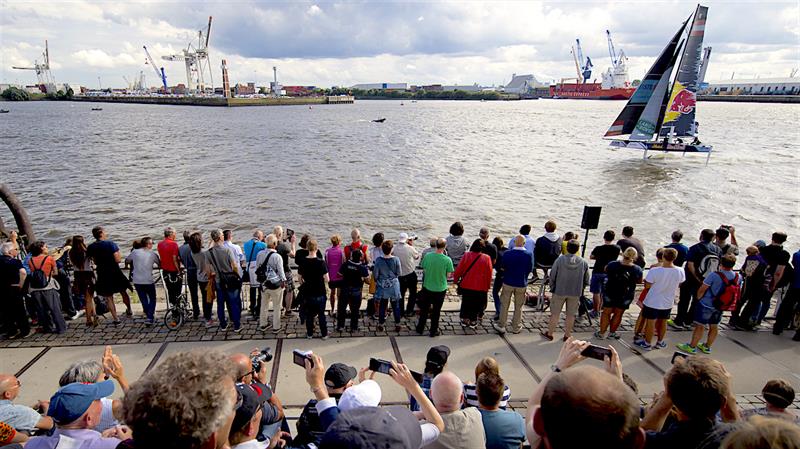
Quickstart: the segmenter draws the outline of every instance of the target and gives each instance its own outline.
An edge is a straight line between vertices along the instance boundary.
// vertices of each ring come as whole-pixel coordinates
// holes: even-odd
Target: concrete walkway
[[[25,404],[48,398],[57,389],[57,380],[65,368],[75,360],[100,359],[104,345],[112,345],[123,361],[129,381],[133,381],[171,354],[191,349],[218,350],[225,353],[248,352],[255,348],[271,347],[276,358],[271,365],[271,383],[288,410],[287,415],[296,417],[310,396],[301,369],[291,362],[292,349],[312,350],[321,355],[327,364],[337,361],[360,367],[366,366],[370,357],[400,360],[419,372],[423,368],[425,354],[430,346],[440,344],[448,345],[452,351],[448,367],[465,382],[474,381],[474,364],[487,354],[499,360],[502,375],[512,390],[511,406],[524,414],[525,403],[534,386],[547,372],[560,350],[560,329],[554,342],[544,340],[538,333],[550,313],[540,314],[527,308],[524,312],[525,327],[520,334],[497,335],[488,323],[493,311],[491,304],[481,327],[475,330],[461,328],[458,317],[459,299],[450,294],[442,318],[442,337],[417,336],[413,329],[413,320],[403,318],[401,331],[396,332],[390,318],[387,332],[378,332],[374,320],[361,320],[362,329],[355,333],[336,333],[329,318],[330,340],[305,340],[305,333],[296,316],[284,320],[284,328],[280,333],[258,332],[255,321],[245,321],[242,333],[206,328],[202,321],[190,321],[179,330],[170,332],[162,324],[146,328],[142,316],[136,316],[115,328],[108,319],[96,328],[87,328],[81,318],[69,323],[69,330],[65,335],[38,334],[19,340],[0,340],[0,372],[16,374],[23,383],[18,402]],[[760,407],[763,401],[758,394],[767,380],[778,377],[788,380],[800,391],[800,344],[791,341],[791,331],[776,337],[765,329],[759,332],[736,332],[723,327],[712,356],[722,361],[733,374],[735,391],[743,408]],[[576,337],[601,345],[613,344],[621,356],[624,369],[638,384],[643,403],[663,388],[662,376],[669,368],[675,344],[689,340],[690,332],[669,330],[667,337],[668,348],[643,353],[631,348],[632,327],[637,311],[634,306],[623,320],[620,340],[593,341],[592,333],[596,326],[582,320],[576,328]],[[403,391],[387,377],[379,374],[375,378],[383,387],[383,403],[405,403],[407,399]],[[581,363],[601,365],[598,361],[588,360]],[[140,306],[134,303],[134,311],[140,313]],[[800,400],[793,406],[800,411]]]

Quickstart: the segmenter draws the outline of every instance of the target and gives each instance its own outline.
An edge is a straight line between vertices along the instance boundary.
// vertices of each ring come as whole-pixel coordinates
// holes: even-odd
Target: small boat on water
[[[381,118],[379,119],[375,119],[371,121],[377,123],[381,123],[385,122],[386,118]]]
[[[702,144],[698,138],[698,123],[695,118],[697,104],[696,99],[702,65],[708,61],[701,61],[702,46],[708,8],[698,4],[696,11],[683,24],[664,49],[644,78],[624,108],[605,134],[605,138],[611,138],[611,147],[644,150],[643,158],[647,159],[647,151],[652,150],[668,152],[688,152],[707,153],[706,164],[710,157],[712,146]],[[677,67],[677,75],[672,80],[672,71]],[[627,135],[627,138],[614,138]]]
[[[9,113],[10,111],[11,110],[0,109],[0,113]]]
[[[102,108],[93,108],[90,110],[95,111],[101,111],[104,109]]]

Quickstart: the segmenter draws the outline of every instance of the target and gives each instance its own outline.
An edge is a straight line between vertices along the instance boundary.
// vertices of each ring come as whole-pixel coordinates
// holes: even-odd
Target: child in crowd
[[[490,373],[499,376],[499,365],[495,358],[487,356],[479,361],[475,368],[475,375],[476,383],[469,383],[464,385],[464,391],[465,407],[478,407],[479,403],[477,395],[476,386],[477,380],[480,375],[484,373]],[[500,409],[505,410],[508,405],[508,401],[510,397],[510,389],[507,383],[504,387],[503,394],[499,405]]]
[[[662,255],[663,259],[662,266],[650,269],[645,279],[645,285],[650,288],[644,302],[643,314],[645,321],[645,338],[634,343],[638,347],[645,350],[665,348],[666,344],[664,340],[666,333],[666,321],[669,317],[674,304],[679,285],[685,281],[685,274],[683,269],[674,266],[673,262],[677,256],[677,251],[673,248],[664,248]],[[656,344],[651,346],[654,330],[658,338]]]
[[[641,340],[644,336],[644,327],[645,321],[642,313],[641,312],[637,318],[634,330],[634,343]],[[663,260],[663,252],[665,248],[659,248],[656,252],[657,263],[651,265],[649,269],[662,266]],[[636,304],[640,309],[644,309],[644,301],[650,288],[646,286],[642,291]]]

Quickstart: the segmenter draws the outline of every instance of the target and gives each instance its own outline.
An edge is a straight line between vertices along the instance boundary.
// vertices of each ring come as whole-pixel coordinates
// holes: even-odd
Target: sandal
[[[554,338],[553,335],[548,332],[544,330],[542,330],[541,332],[540,330],[540,335],[544,338],[549,341],[553,341]]]

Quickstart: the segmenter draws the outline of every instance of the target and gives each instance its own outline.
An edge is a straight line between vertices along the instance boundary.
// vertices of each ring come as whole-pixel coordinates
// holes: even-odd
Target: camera
[[[273,355],[270,347],[267,347],[262,350],[256,355],[251,358],[251,361],[254,372],[260,372],[262,363],[267,363],[273,360]]]

